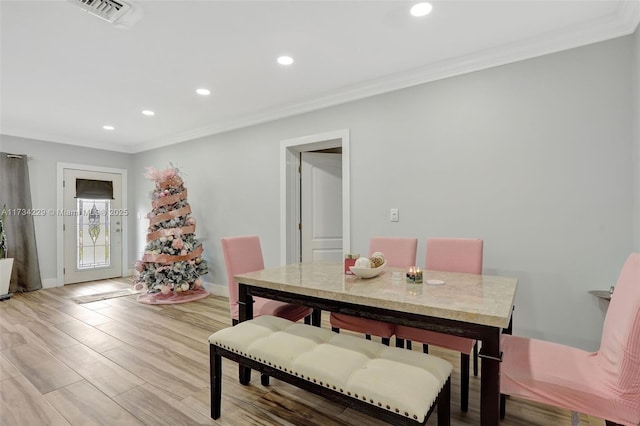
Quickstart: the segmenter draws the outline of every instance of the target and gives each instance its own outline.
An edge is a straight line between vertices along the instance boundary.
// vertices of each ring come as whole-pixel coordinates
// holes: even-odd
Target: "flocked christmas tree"
[[[134,287],[139,290],[146,289],[146,294],[139,295],[138,300],[145,303],[159,304],[166,303],[179,303],[199,299],[208,295],[202,284],[200,276],[207,273],[207,262],[202,258],[203,246],[195,237],[196,220],[191,215],[191,208],[187,200],[187,192],[178,169],[172,166],[164,170],[148,167],[145,177],[155,182],[155,187],[152,193],[152,211],[147,215],[149,222],[145,252],[142,259],[135,263],[137,274]]]

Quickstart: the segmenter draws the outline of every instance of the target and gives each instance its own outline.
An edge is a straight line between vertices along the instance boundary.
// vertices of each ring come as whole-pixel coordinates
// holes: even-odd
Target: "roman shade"
[[[86,179],[76,179],[76,194],[75,198],[92,199],[114,199],[113,194],[113,182],[111,181],[94,180]]]

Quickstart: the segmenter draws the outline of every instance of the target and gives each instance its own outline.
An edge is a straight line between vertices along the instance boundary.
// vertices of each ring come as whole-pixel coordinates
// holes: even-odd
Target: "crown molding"
[[[605,17],[541,36],[507,44],[468,55],[434,63],[411,71],[392,75],[327,93],[311,100],[265,110],[260,112],[246,115],[232,121],[222,122],[165,138],[136,145],[127,151],[141,152],[256,125],[353,101],[447,78],[533,58],[599,42],[631,34],[635,31],[640,21],[640,0],[626,0],[621,2],[615,12]]]
[[[628,27],[629,33],[633,33],[637,29],[640,22],[640,0],[623,0],[618,6],[617,13],[622,23]]]
[[[134,147],[127,145],[115,143],[111,141],[98,141],[94,142],[87,139],[79,139],[66,135],[52,134],[45,132],[36,131],[24,132],[14,132],[10,130],[6,131],[3,128],[1,135],[25,139],[32,139],[50,143],[54,143],[66,145],[77,146],[83,148],[88,148],[132,154],[138,152]]]

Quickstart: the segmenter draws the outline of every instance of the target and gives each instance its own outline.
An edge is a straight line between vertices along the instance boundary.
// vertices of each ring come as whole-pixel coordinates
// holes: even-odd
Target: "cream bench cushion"
[[[214,333],[209,340],[211,344],[306,380],[409,418],[419,423],[424,421],[452,372],[452,366],[449,362],[433,356],[398,348],[391,347],[357,337],[336,333],[329,330],[290,321],[279,317],[263,316]]]

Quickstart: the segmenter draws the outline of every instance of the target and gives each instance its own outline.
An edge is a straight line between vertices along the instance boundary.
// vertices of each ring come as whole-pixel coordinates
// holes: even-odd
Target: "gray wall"
[[[279,141],[349,127],[351,134],[351,168],[352,250],[363,252],[371,235],[417,236],[420,240],[418,259],[423,264],[426,236],[482,237],[485,241],[485,272],[516,276],[519,280],[514,332],[596,350],[607,305],[586,293],[592,289],[605,289],[614,282],[625,258],[634,249],[640,251],[640,35],[630,36],[410,88],[290,118],[133,155],[1,135],[1,150],[28,155],[34,208],[56,208],[56,164],[60,162],[128,169],[129,185],[130,265],[143,251],[152,184],[143,177],[145,166],[166,167],[171,161],[182,170],[197,223],[197,236],[203,240],[211,272],[204,279],[221,287],[226,280],[219,240],[225,235],[260,234],[267,267],[280,264]],[[35,218],[43,280],[56,278],[56,234],[54,217]],[[389,223],[388,214],[390,207],[400,208],[400,223]]]
[[[144,166],[166,167],[170,160],[182,169],[197,222],[197,234],[203,241],[211,272],[205,279],[214,284],[225,284],[225,271],[219,240],[224,236],[254,233],[260,234],[267,267],[279,264],[279,141],[348,127],[351,132],[351,172],[352,250],[364,252],[372,235],[419,236],[418,262],[423,265],[426,236],[476,237],[485,239],[485,273],[516,276],[519,280],[514,332],[595,350],[598,346],[606,304],[586,293],[592,289],[607,289],[616,279],[623,262],[634,247],[633,231],[638,222],[634,198],[633,146],[638,147],[638,115],[632,115],[633,98],[632,91],[633,49],[637,65],[637,35],[634,35],[443,80],[265,124],[134,155],[133,170],[143,170]],[[149,211],[149,198],[139,197],[133,206],[141,218]],[[137,194],[146,194],[152,187],[151,183],[134,174]],[[143,251],[146,222],[139,221],[138,252]],[[400,223],[390,223],[388,217],[390,207],[400,208]]]
[[[0,135],[0,149],[4,152],[19,154],[26,154],[30,158],[28,163],[29,169],[33,209],[56,209],[57,191],[56,185],[57,163],[71,163],[94,166],[126,169],[128,175],[130,188],[135,187],[131,183],[132,168],[131,170],[132,156],[127,154],[22,138],[5,135]],[[57,269],[57,253],[56,216],[47,215],[34,217],[38,254],[42,280],[46,283],[55,284]],[[129,248],[134,246],[136,230],[134,226],[135,222],[130,216],[129,221]],[[130,259],[128,268],[131,269],[136,252],[131,249],[129,255]],[[131,205],[135,197],[130,189],[128,196],[128,204]]]

